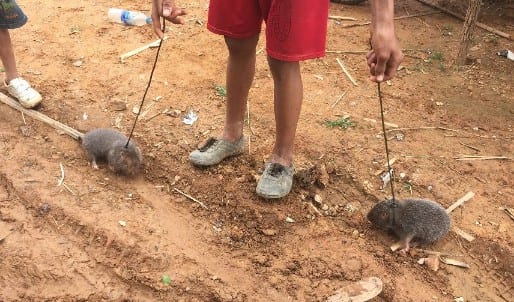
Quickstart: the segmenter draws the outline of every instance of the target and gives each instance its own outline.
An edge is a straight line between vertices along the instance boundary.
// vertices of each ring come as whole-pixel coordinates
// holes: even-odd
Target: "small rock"
[[[277,233],[278,232],[274,229],[265,229],[261,230],[264,235],[269,236],[275,236]]]
[[[117,222],[123,227],[125,227],[127,225],[126,221],[121,220]]]
[[[77,60],[73,62],[73,65],[76,67],[81,67],[83,63],[83,61],[81,60]]]
[[[322,207],[323,212],[324,211],[328,211],[329,210],[329,206],[326,204],[325,203]]]
[[[322,203],[322,199],[320,195],[319,194],[315,194],[317,195],[314,195],[314,200],[317,204],[321,204]]]
[[[296,221],[294,219],[290,217],[286,217],[285,221],[288,223],[293,223]]]

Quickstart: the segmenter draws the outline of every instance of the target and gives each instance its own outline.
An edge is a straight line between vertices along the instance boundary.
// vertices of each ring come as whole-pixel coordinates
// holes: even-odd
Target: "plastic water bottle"
[[[128,25],[142,26],[148,24],[152,22],[151,18],[147,16],[141,12],[131,11],[115,8],[110,8],[108,11],[108,19],[112,22]]]

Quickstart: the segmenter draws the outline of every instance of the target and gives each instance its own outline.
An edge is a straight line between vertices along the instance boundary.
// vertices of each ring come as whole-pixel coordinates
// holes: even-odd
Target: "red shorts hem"
[[[249,38],[254,36],[258,34],[260,34],[260,30],[254,33],[236,34],[232,32],[225,30],[220,29],[210,24],[207,24],[207,29],[213,33],[220,35],[226,36],[230,38],[239,39]]]
[[[320,58],[325,56],[325,50],[311,53],[307,54],[295,55],[286,55],[267,49],[267,54],[271,57],[278,60],[289,62],[294,62],[307,60],[311,59]]]

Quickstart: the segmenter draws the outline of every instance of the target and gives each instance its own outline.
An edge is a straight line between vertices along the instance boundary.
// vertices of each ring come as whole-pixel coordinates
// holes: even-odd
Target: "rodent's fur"
[[[87,153],[90,161],[93,167],[97,167],[95,162],[98,160],[106,161],[109,168],[116,173],[124,175],[134,175],[140,172],[142,158],[140,150],[132,140],[130,142],[127,148],[125,148],[128,138],[124,135],[115,130],[107,128],[99,128],[87,132],[81,139],[83,147]]]
[[[417,199],[408,199],[396,201],[391,199],[377,203],[367,215],[368,220],[375,226],[383,230],[392,231],[399,237],[407,249],[411,241],[416,244],[427,244],[435,242],[445,236],[448,232],[451,224],[449,216],[441,205],[433,201]]]

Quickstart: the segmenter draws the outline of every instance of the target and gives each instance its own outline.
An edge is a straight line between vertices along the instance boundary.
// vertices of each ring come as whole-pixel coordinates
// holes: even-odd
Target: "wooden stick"
[[[358,86],[357,82],[354,79],[349,73],[346,69],[342,62],[339,58],[336,58],[337,61],[343,71],[350,80],[354,86]]]
[[[452,231],[456,233],[456,234],[460,236],[469,242],[471,242],[475,240],[475,237],[459,228],[457,226],[453,226]]]
[[[466,19],[462,16],[457,14],[449,10],[439,6],[431,3],[425,0],[417,0],[417,1],[435,9],[437,9],[447,14],[463,21]],[[495,29],[482,23],[478,22],[477,21],[475,25],[485,30],[507,39],[512,40],[512,37],[508,34],[504,32]]]
[[[332,15],[331,14],[328,18],[328,19],[335,20],[342,20],[353,21],[357,21],[357,19],[352,17],[347,17]]]
[[[474,192],[469,191],[462,197],[455,202],[449,207],[445,210],[448,214],[461,205],[465,202],[469,200],[475,196]]]
[[[460,131],[458,130],[448,128],[440,127],[424,126],[424,127],[406,128],[402,128],[388,129],[387,132],[392,131],[397,131],[414,130],[443,130],[456,132]]]
[[[53,127],[54,128],[63,132],[76,140],[80,140],[84,135],[84,134],[66,125],[54,120],[47,116],[35,110],[23,108],[18,102],[11,98],[1,93],[0,94],[0,101],[21,112],[35,119],[45,123]]]
[[[387,122],[384,122],[385,125],[389,127],[397,128],[400,127],[396,124],[391,123]],[[367,118],[363,118],[363,120],[368,121],[373,123],[377,123],[378,122],[374,119]]]
[[[345,95],[346,95],[347,91],[344,92],[344,93],[340,95],[332,105],[331,107],[334,108]]]
[[[64,170],[62,163],[59,163],[61,173],[61,177],[58,182],[58,186],[61,186],[63,184],[65,175]]]
[[[207,206],[200,201],[193,197],[187,194],[176,188],[173,189],[173,190],[184,196],[189,199],[197,203],[205,209],[208,209]]]
[[[478,152],[480,152],[480,149],[477,148],[470,145],[464,144],[466,143],[459,142],[460,144],[464,146],[469,148]]]
[[[511,160],[511,158],[504,156],[471,156],[467,155],[469,156],[454,157],[454,159],[461,161],[470,160]]]
[[[417,17],[431,15],[440,13],[441,12],[437,12],[431,11],[433,12],[426,12],[417,14],[395,17],[394,20],[399,20],[404,19]],[[367,21],[367,22],[352,24],[343,25],[342,27],[346,28],[360,26],[370,25],[371,23],[371,21]]]
[[[325,51],[328,55],[329,53],[338,54],[366,54],[370,51],[368,50],[327,50]],[[428,51],[425,49],[402,49],[402,52],[421,52],[425,53]],[[418,58],[420,57],[416,57],[414,58]]]
[[[249,129],[252,134],[252,135],[256,135],[255,134],[251,126],[250,113],[250,103],[248,99],[247,104],[247,113],[248,125]]]
[[[122,63],[124,63],[126,59],[139,53],[149,48],[151,48],[158,47],[161,40],[162,39],[159,39],[152,42],[137,48],[133,50],[120,55],[120,59]],[[165,41],[169,38],[168,36],[164,36],[162,40]]]
[[[429,250],[418,248],[412,248],[412,250],[419,251],[419,252],[423,252],[430,255],[443,256],[459,257],[463,257],[463,255],[453,254],[448,253],[444,252],[441,252]]]

